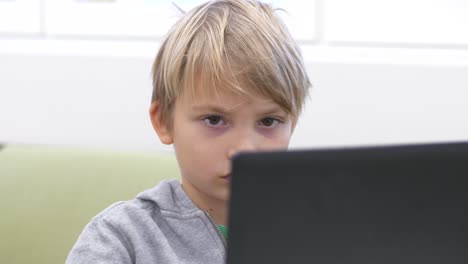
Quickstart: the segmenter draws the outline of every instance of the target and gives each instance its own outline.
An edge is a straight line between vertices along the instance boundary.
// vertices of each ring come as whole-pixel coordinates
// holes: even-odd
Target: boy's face
[[[215,93],[209,89],[202,89],[198,86],[193,94],[189,92],[184,94],[177,100],[173,114],[172,130],[164,126],[160,129],[156,128],[162,142],[168,144],[173,143],[177,159],[180,167],[184,189],[192,199],[227,201],[229,197],[229,188],[231,177],[231,159],[234,154],[243,151],[278,150],[286,150],[296,121],[271,99],[261,96],[241,96],[228,91],[219,91]]]

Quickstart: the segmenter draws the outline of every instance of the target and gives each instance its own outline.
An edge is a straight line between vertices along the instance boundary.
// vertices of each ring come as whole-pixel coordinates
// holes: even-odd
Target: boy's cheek
[[[206,126],[200,129],[203,137],[207,139],[207,140],[212,139],[220,138],[222,135],[226,134],[229,130],[229,128],[227,127],[222,127],[216,128],[206,127]]]
[[[191,149],[186,149],[185,152],[190,152],[192,159],[197,160],[198,164],[193,164],[195,165],[208,163],[209,164],[219,163],[221,159],[225,159],[226,155],[226,149],[225,142],[217,140],[208,140],[204,139],[194,139],[186,146]]]
[[[288,141],[291,136],[291,131],[289,126],[282,125],[275,128],[270,129],[268,128],[263,128],[259,129],[259,133],[265,137],[266,138],[273,142],[281,142]]]

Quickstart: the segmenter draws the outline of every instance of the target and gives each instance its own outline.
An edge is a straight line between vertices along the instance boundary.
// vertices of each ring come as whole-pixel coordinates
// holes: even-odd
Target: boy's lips
[[[226,180],[231,181],[231,177],[232,179],[231,175],[232,176],[230,173],[224,176],[221,177]]]

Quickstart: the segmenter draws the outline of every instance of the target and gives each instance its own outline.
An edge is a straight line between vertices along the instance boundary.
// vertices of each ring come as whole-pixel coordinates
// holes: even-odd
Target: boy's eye
[[[224,122],[221,116],[217,116],[213,115],[214,116],[208,116],[203,119],[203,120],[207,125],[214,126],[224,125]]]
[[[276,125],[280,122],[278,119],[274,118],[267,117],[269,118],[265,118],[260,121],[260,125],[267,127],[272,127]]]

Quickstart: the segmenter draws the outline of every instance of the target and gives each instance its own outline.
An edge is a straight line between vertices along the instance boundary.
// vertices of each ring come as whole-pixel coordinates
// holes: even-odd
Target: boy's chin
[[[220,201],[229,202],[230,196],[230,185],[228,181],[226,181],[226,189],[219,192],[215,194],[216,198]]]

